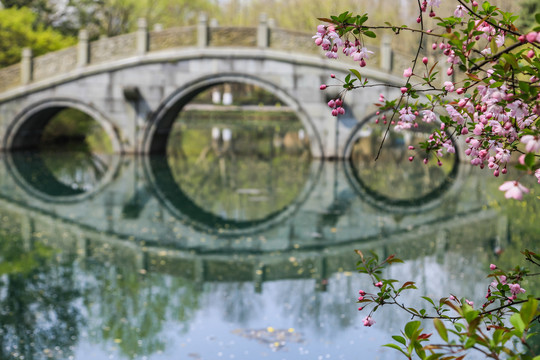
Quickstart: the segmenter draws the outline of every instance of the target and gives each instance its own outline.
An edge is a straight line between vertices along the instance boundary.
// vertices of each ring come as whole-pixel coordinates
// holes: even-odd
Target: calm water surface
[[[212,133],[203,127],[183,128],[185,121],[172,139],[174,146],[167,156],[142,158],[56,152],[1,154],[0,174],[0,359],[396,359],[395,351],[383,347],[409,318],[395,311],[377,312],[373,329],[360,326],[365,314],[357,311],[357,291],[373,287],[366,278],[355,273],[355,249],[372,250],[383,256],[395,253],[406,261],[389,269],[387,276],[416,281],[421,293],[433,296],[464,295],[480,303],[485,290],[485,275],[491,261],[508,266],[518,259],[521,247],[538,245],[539,222],[535,194],[520,204],[505,202],[496,190],[500,180],[449,160],[441,167],[409,163],[400,139],[390,140],[382,161],[372,162],[377,145],[370,129],[358,143],[351,163],[311,161],[302,132],[296,127],[250,128],[222,127]],[[425,306],[416,297],[403,299],[416,306]]]

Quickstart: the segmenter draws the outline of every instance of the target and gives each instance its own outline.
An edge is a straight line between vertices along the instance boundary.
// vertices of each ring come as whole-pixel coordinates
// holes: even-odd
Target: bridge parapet
[[[32,81],[38,81],[43,80],[48,78],[55,74],[66,73],[75,69],[77,65],[77,47],[70,47],[58,51],[42,55],[33,59],[32,70]]]
[[[151,31],[149,34],[149,51],[151,52],[175,48],[196,46],[197,42],[197,28],[194,26],[190,26],[186,27],[177,27],[160,30]]]
[[[155,52],[179,48],[210,47],[233,47],[268,48],[281,51],[324,56],[320,49],[314,45],[311,39],[312,34],[274,27],[272,22],[261,16],[259,27],[246,27],[214,26],[208,23],[207,18],[202,18],[198,26],[178,27],[160,30],[148,31],[146,24],[140,24],[139,29],[135,32],[88,42],[86,31],[81,29],[78,45],[30,59],[30,63],[24,62],[0,69],[0,93],[32,82],[41,81],[63,74],[70,73],[80,67],[104,63],[111,61],[143,55],[148,52]],[[371,60],[371,64],[378,64],[381,70],[392,73],[394,69],[398,72],[403,68],[409,66],[408,57],[404,56],[398,68],[391,64],[397,59],[387,38],[383,37],[382,43],[378,46],[368,46],[374,53]],[[22,79],[29,73],[29,78]]]
[[[17,86],[21,85],[21,62],[13,65],[0,69],[0,91],[6,90]]]

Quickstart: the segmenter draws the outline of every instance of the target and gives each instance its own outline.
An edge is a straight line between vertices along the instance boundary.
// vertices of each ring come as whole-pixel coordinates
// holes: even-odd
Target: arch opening
[[[116,161],[113,154],[115,147],[115,139],[111,139],[110,134],[102,126],[103,122],[95,119],[94,115],[62,101],[57,101],[37,105],[16,119],[12,135],[8,137],[8,148],[13,151],[10,155],[10,162],[17,177],[29,191],[50,199],[73,199],[96,190],[110,174]]]
[[[363,122],[356,130],[348,144],[348,149],[350,153],[349,173],[362,190],[362,197],[371,199],[377,204],[394,208],[408,208],[415,209],[439,198],[449,189],[457,176],[459,167],[459,158],[458,153],[447,153],[441,158],[432,152],[426,157],[425,151],[417,147],[419,143],[426,141],[435,128],[438,127],[438,123],[419,123],[417,127],[409,129],[396,129],[392,125],[383,143],[384,133],[387,127],[375,123],[375,116]],[[382,143],[382,146],[378,160],[374,161]],[[456,142],[451,143],[456,148]],[[427,163],[423,162],[427,157]]]
[[[180,202],[171,200],[171,204],[182,214],[200,223],[206,222],[205,227],[223,231],[253,227],[277,217],[299,199],[312,175],[310,149],[307,132],[294,109],[284,104],[278,96],[255,84],[238,81],[224,81],[199,88],[172,106],[167,114],[170,128],[164,151],[166,162],[156,167],[157,161],[151,160],[152,170],[159,183],[168,178],[168,185],[159,190],[169,199],[184,199]]]

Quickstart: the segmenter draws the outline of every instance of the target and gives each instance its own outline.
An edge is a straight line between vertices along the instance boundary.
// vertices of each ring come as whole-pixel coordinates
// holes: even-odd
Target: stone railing
[[[193,47],[203,48],[208,47],[238,47],[267,48],[282,51],[323,56],[321,49],[313,44],[312,34],[276,28],[273,21],[267,19],[265,15],[261,15],[258,27],[223,27],[209,21],[202,15],[197,26],[182,27],[149,31],[145,19],[139,19],[138,28],[136,32],[90,42],[86,30],[80,30],[79,41],[75,46],[33,58],[31,49],[24,48],[21,63],[0,69],[0,92],[50,78],[92,65],[169,49]],[[391,73],[395,67],[398,73],[402,67],[393,66],[395,56],[388,38],[384,37],[378,47],[370,47],[375,53],[370,61],[371,64],[377,64],[380,70]]]

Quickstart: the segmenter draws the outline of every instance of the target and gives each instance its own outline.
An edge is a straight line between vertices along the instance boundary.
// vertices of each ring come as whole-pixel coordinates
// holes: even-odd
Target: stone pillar
[[[145,18],[139,18],[137,23],[138,27],[137,34],[137,41],[136,39],[137,47],[137,54],[140,55],[144,55],[148,50],[148,27],[147,22]]]
[[[393,54],[391,46],[391,37],[387,36],[383,36],[381,41],[380,48],[381,57],[380,60],[380,66],[382,70],[389,72],[391,72],[393,65]]]
[[[77,47],[77,64],[79,67],[83,67],[89,64],[89,37],[88,33],[86,29],[81,29],[78,36],[79,40]]]
[[[259,19],[259,23],[257,31],[257,46],[260,47],[264,48],[269,47],[269,28],[266,14],[262,13],[264,14],[260,14]]]
[[[32,56],[32,49],[30,48],[24,48],[22,49],[21,72],[21,81],[23,85],[29,84],[32,80],[33,61]]]
[[[263,263],[259,263],[254,266],[253,280],[254,282],[255,292],[260,294],[262,291],[264,279],[265,270],[265,266]]]
[[[233,101],[233,97],[231,85],[229,84],[224,84],[224,90],[222,102],[223,105],[232,105]]]
[[[199,22],[197,28],[197,43],[198,47],[207,47],[209,42],[209,37],[208,20],[206,15],[202,13],[199,17]]]

